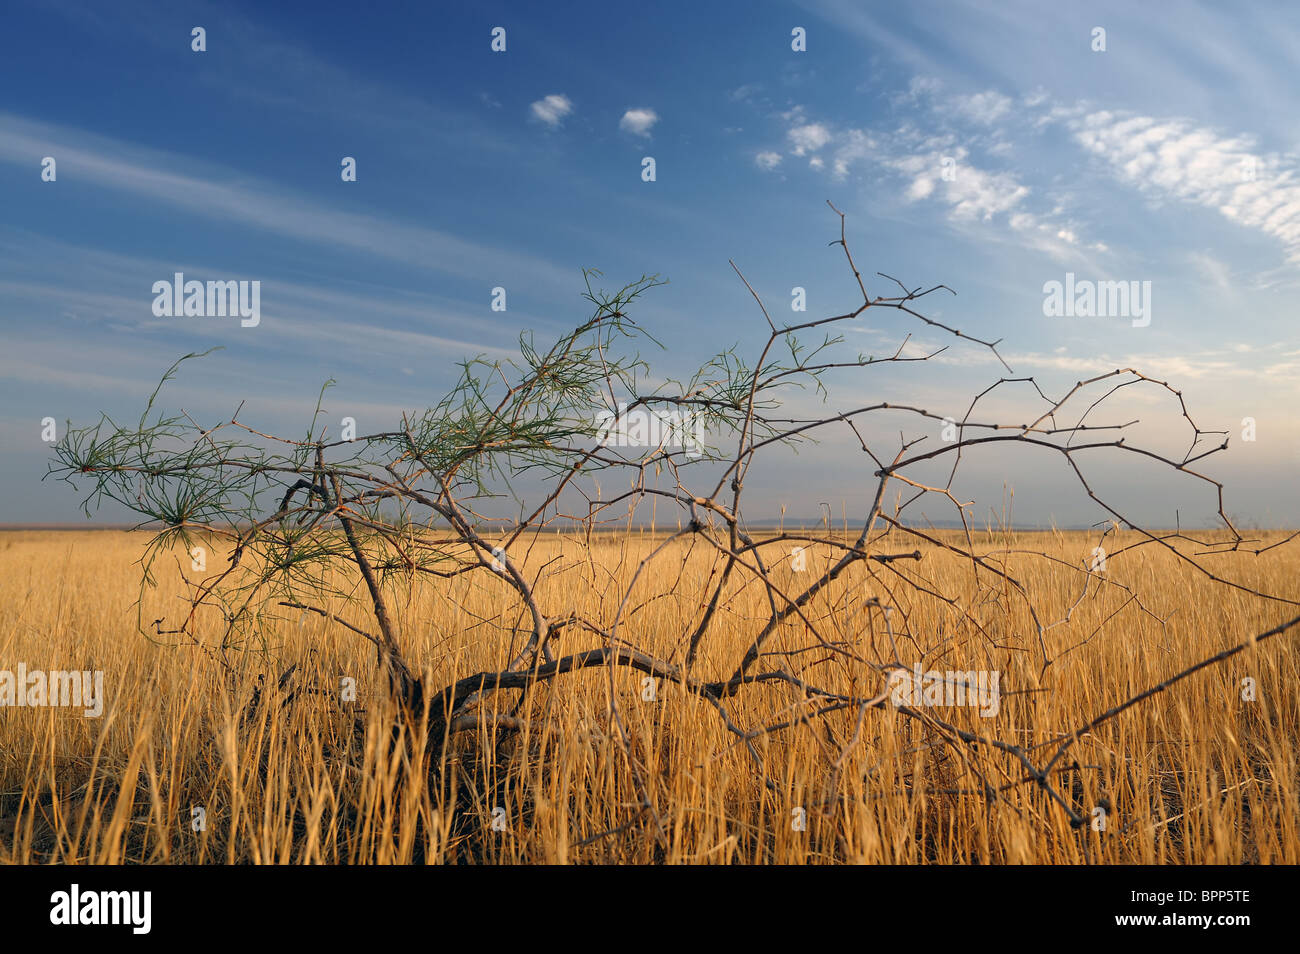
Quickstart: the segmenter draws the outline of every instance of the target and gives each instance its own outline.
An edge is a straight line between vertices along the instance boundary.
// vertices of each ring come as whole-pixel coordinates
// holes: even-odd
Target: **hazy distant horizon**
[[[165,528],[156,524],[126,524],[89,520],[83,523],[0,523],[0,533],[44,531],[55,532],[106,531],[154,533]],[[786,517],[783,524],[779,518],[745,519],[746,527],[768,530],[783,528],[788,531],[824,528],[824,523],[812,519],[798,520]],[[1106,526],[1076,525],[1034,525],[1015,523],[995,529],[1021,533],[1036,532],[1084,532],[1105,530]],[[1221,526],[1184,524],[1179,527],[1144,526],[1140,528],[1122,527],[1125,532],[1141,531],[1158,535],[1178,531],[1199,533],[1227,529]],[[650,521],[635,521],[630,523],[616,522],[592,528],[595,533],[619,532],[630,526],[634,529],[651,529]],[[940,530],[961,530],[963,525],[955,521],[921,521],[907,525],[923,530],[928,527]],[[1300,529],[1294,526],[1256,527],[1237,524],[1237,529],[1243,532],[1274,533],[1289,533]],[[558,527],[560,532],[586,532],[585,528],[576,524],[569,526],[562,524]],[[677,525],[678,521],[660,520],[654,527],[659,530]],[[846,528],[851,533],[861,532],[861,520],[856,523],[850,522]],[[987,523],[972,523],[969,528],[974,532],[986,531]],[[832,531],[845,527],[843,522],[831,524]],[[512,529],[511,525],[500,525],[501,531]],[[546,533],[557,528],[548,526]]]

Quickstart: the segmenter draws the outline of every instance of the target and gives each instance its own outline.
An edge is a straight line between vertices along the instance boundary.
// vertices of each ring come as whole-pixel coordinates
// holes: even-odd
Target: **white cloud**
[[[830,131],[823,125],[819,123],[811,123],[794,127],[788,131],[788,136],[794,148],[795,155],[802,156],[819,150],[829,142],[831,138]]]
[[[620,121],[620,129],[638,136],[648,136],[651,128],[658,122],[659,117],[653,109],[645,108],[627,109]]]
[[[853,164],[859,161],[875,158],[877,153],[877,142],[861,130],[851,129],[844,134],[837,144],[834,154],[833,172],[836,178],[843,179]]]
[[[914,201],[928,197],[934,189],[934,181],[931,177],[921,176],[914,179],[907,191],[906,194],[909,201]]]
[[[1117,178],[1141,191],[1159,197],[1169,197],[1214,210],[1239,225],[1260,231],[1281,243],[1291,264],[1300,264],[1300,172],[1292,161],[1257,153],[1254,140],[1246,136],[1228,137],[1179,119],[1165,120],[1100,111],[1071,122],[1077,141],[1095,155],[1105,160]]]
[[[944,187],[936,196],[949,204],[953,219],[989,221],[997,214],[1012,212],[1031,191],[1008,173],[991,173],[965,163],[965,150],[958,150],[954,157],[958,163],[952,180],[942,180]],[[945,157],[936,151],[927,154],[907,156],[888,160],[887,165],[913,178],[907,194],[913,200],[930,196],[934,192],[935,180],[941,178],[942,161]]]
[[[539,120],[554,128],[559,126],[564,118],[573,111],[573,103],[564,94],[552,94],[531,104],[532,115]]]
[[[787,136],[797,157],[820,151],[826,156],[812,155],[808,164],[814,171],[828,170],[835,180],[843,180],[860,164],[899,175],[904,179],[902,195],[906,202],[933,201],[946,205],[948,218],[957,224],[988,223],[1000,217],[1012,230],[1018,243],[1062,260],[1081,247],[1081,236],[1073,224],[1060,221],[1058,208],[1049,218],[1025,208],[1032,191],[1012,172],[983,170],[969,161],[967,151],[952,132],[926,132],[908,123],[886,136],[877,131],[854,128],[833,131],[826,123],[810,122],[802,106],[795,106],[780,116],[788,125]],[[1000,94],[989,92],[959,99],[959,108],[967,116],[991,120],[1012,110],[1012,100]],[[922,96],[932,91],[934,85],[923,82],[913,84],[913,96]],[[951,112],[952,106],[933,105],[933,112]],[[946,179],[944,170],[954,170],[951,161],[956,161],[955,176]],[[1102,242],[1087,246],[1096,251],[1106,250]]]
[[[773,170],[780,165],[782,158],[780,154],[772,151],[764,151],[758,153],[755,158],[755,162],[757,166],[765,171],[769,171]]]
[[[971,121],[986,125],[990,125],[1008,113],[1013,103],[1009,98],[994,91],[987,91],[978,94],[959,96],[955,99],[953,107],[958,114]]]
[[[936,77],[924,75],[916,75],[910,79],[908,93],[902,97],[902,101],[910,102],[914,104],[924,97],[931,97],[939,93],[943,84]]]
[[[1047,91],[1040,86],[1033,91],[1023,96],[1022,103],[1026,108],[1034,108],[1048,101],[1050,97]]]

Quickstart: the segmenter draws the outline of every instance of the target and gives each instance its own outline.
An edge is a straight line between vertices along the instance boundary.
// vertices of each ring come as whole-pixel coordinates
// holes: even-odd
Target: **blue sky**
[[[1205,469],[1227,483],[1226,509],[1248,526],[1300,522],[1297,297],[1300,283],[1300,8],[1293,4],[922,3],[378,4],[18,3],[10,4],[0,46],[0,500],[0,522],[78,520],[78,496],[40,479],[49,455],[39,420],[132,419],[164,369],[182,353],[222,345],[164,392],[164,402],[211,424],[245,401],[243,418],[270,430],[300,433],[327,377],[329,414],[378,431],[442,395],[463,356],[512,354],[523,329],[546,341],[585,317],[581,268],[600,268],[612,286],[651,272],[668,277],[633,313],[668,349],[648,355],[663,374],[680,373],[735,343],[758,348],[765,323],[727,262],[733,258],[773,309],[798,320],[856,307],[827,198],[847,213],[850,242],[863,273],[887,272],[914,286],[947,283],[958,295],[928,299],[927,315],[1000,345],[1009,365],[1057,398],[1083,377],[1131,365],[1180,390],[1201,428],[1229,431],[1230,448]],[[795,457],[773,456],[751,490],[752,515],[856,512],[873,485],[860,451],[838,437]],[[1083,525],[1105,517],[1053,458],[1000,451],[965,463],[962,492],[983,519],[1013,485],[1017,522]],[[961,417],[973,396],[1005,372],[985,349],[957,344],[932,361],[835,377],[835,408],[895,399]],[[1099,461],[1096,480],[1133,516],[1158,525],[1209,523],[1217,504],[1204,485],[1162,471],[1113,469]],[[180,270],[189,278],[260,280],[262,321],[154,317],[152,285]],[[1044,283],[1078,280],[1151,282],[1150,321],[1044,315]],[[1131,437],[1181,455],[1190,433],[1174,397],[1147,386],[1122,394],[1113,419],[1141,419]],[[909,355],[951,343],[903,315],[870,312],[846,332],[850,349],[890,354],[910,331]],[[984,416],[1019,421],[1034,404],[1027,389],[1003,388]],[[880,441],[923,435],[921,421],[881,421]],[[789,313],[792,287],[807,288],[809,316]],[[356,157],[357,182],[340,180],[341,157]],[[507,311],[490,310],[493,287],[507,288]],[[655,157],[657,181],[641,181],[642,157]],[[495,26],[506,28],[506,52],[489,49]],[[206,52],[191,50],[192,27],[206,29]],[[57,180],[41,181],[43,157],[56,158]],[[805,28],[807,51],[791,50],[793,28]],[[1242,418],[1256,419],[1256,441],[1242,441]]]

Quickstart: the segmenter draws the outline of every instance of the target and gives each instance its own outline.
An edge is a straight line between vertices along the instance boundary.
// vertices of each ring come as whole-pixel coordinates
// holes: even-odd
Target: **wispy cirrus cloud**
[[[1001,357],[1019,373],[1059,372],[1070,375],[1090,376],[1107,373],[1118,368],[1133,368],[1151,376],[1168,379],[1240,381],[1256,377],[1264,370],[1288,369],[1297,365],[1296,352],[1287,351],[1284,344],[1275,342],[1255,348],[1246,348],[1230,354],[1222,351],[1189,351],[1179,354],[1162,351],[1133,351],[1078,354],[1061,347],[1052,352],[1003,348]],[[901,357],[915,359],[924,358],[936,365],[967,368],[1001,368],[999,358],[985,348],[974,346],[953,348],[951,341],[914,335],[901,344]],[[881,344],[883,348],[898,346],[899,332],[861,326],[852,330]],[[1300,390],[1300,378],[1288,384],[1291,389]]]
[[[486,281],[505,270],[524,279],[556,288],[572,288],[574,274],[528,254],[486,246],[434,229],[372,215],[347,212],[208,162],[70,128],[0,113],[0,161],[31,167],[46,155],[56,156],[62,178],[71,177],[212,220],[223,220],[313,245],[327,245],[428,270]]]
[[[1013,108],[1013,100],[997,91],[989,90],[978,93],[962,95],[955,98],[953,102],[954,112],[970,121],[984,125],[990,125],[1007,116]]]
[[[802,105],[782,113],[791,156],[811,156],[810,166],[843,181],[859,166],[892,172],[902,178],[900,197],[905,203],[936,202],[946,206],[949,219],[955,224],[1000,223],[1022,237],[1026,245],[1062,260],[1077,251],[1108,252],[1111,245],[1092,234],[1087,224],[1063,215],[1056,182],[1045,187],[1033,181],[1032,169],[1016,169],[1017,161],[1041,155],[1040,137],[1047,128],[1064,127],[1079,152],[1053,155],[1053,161],[1069,179],[1082,178],[1090,160],[1099,161],[1107,176],[1154,199],[1210,209],[1236,225],[1277,240],[1289,265],[1300,265],[1300,163],[1293,154],[1261,149],[1256,135],[1224,132],[1186,119],[1096,109],[1085,101],[1058,102],[1040,88],[1016,101],[994,89],[954,96],[934,77],[917,76],[902,99],[915,110],[907,124],[893,129],[840,127],[824,121],[811,121]],[[774,169],[777,160],[767,153],[759,168]],[[1210,276],[1220,285],[1219,271]]]
[[[923,78],[912,84],[907,100],[923,108],[908,124],[893,128],[838,127],[828,122],[810,120],[804,107],[797,106],[782,113],[792,157],[808,156],[810,169],[827,173],[836,181],[845,181],[857,170],[865,169],[871,177],[894,177],[899,183],[898,200],[906,204],[933,203],[944,209],[948,221],[963,228],[979,225],[998,227],[1009,240],[1061,260],[1077,258],[1080,252],[1104,252],[1109,247],[1103,242],[1086,238],[1081,225],[1060,214],[1058,203],[1048,196],[1035,197],[1035,190],[1012,168],[997,169],[978,163],[964,142],[973,142],[969,136],[959,135],[950,125],[952,120],[997,128],[1012,117],[1012,99],[992,90],[957,98],[937,96],[943,85]],[[779,153],[765,150],[755,162],[764,170],[774,169],[783,158]],[[985,150],[993,158],[1010,150],[1006,140],[990,140]]]
[[[442,354],[454,360],[480,354],[501,358],[514,358],[517,349],[499,344],[513,340],[513,329],[503,320],[484,319],[481,302],[464,301],[396,287],[372,285],[343,288],[279,278],[263,279],[267,288],[267,320],[249,343],[271,355],[280,349],[304,356],[346,353],[350,361],[363,352],[395,363],[419,355]],[[191,276],[226,274],[230,271],[213,262],[162,259],[95,249],[0,228],[0,253],[18,274],[34,263],[59,261],[63,280],[0,280],[0,299],[9,302],[0,315],[12,319],[20,309],[34,319],[23,324],[36,338],[44,334],[48,318],[57,312],[61,317],[118,331],[161,338],[195,335],[214,341],[224,338],[221,323],[160,319],[152,314],[152,282],[177,270]],[[516,310],[514,317],[538,327],[547,323],[543,317]],[[358,316],[365,316],[366,334],[358,337]],[[463,333],[472,328],[478,341]]]
[[[1300,170],[1294,161],[1275,153],[1261,154],[1254,136],[1222,133],[1184,119],[1164,119],[1099,110],[1068,122],[1079,145],[1101,160],[1119,181],[1153,197],[1172,199],[1214,210],[1239,226],[1256,230],[1280,242],[1290,263],[1300,265]]]

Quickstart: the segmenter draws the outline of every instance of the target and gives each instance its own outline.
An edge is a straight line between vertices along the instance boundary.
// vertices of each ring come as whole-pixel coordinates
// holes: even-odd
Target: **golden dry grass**
[[[1015,762],[982,749],[946,744],[934,727],[886,709],[868,711],[854,744],[856,708],[754,739],[775,791],[765,788],[755,762],[706,701],[666,683],[645,701],[641,673],[600,668],[564,676],[527,694],[528,729],[494,736],[483,728],[456,736],[441,771],[418,772],[386,743],[391,719],[377,690],[373,649],[359,638],[312,615],[302,622],[293,611],[261,633],[266,651],[232,654],[241,675],[232,690],[220,668],[192,647],[157,646],[135,630],[142,533],[16,532],[0,533],[0,668],[104,670],[108,704],[102,719],[64,708],[0,708],[0,861],[14,863],[567,863],[1300,863],[1300,707],[1294,634],[1283,635],[1189,679],[1103,725],[1076,746],[1053,784],[1083,814],[1109,803],[1105,831],[1072,830],[1066,813],[1033,784],[1014,785],[990,805],[979,793],[975,770],[998,786],[1021,779]],[[1198,660],[1296,615],[1294,609],[1217,586],[1154,546],[1113,558],[1106,574],[1142,595],[1145,614],[1117,587],[1104,587],[1045,637],[1054,663],[1043,673],[1037,641],[1018,602],[975,589],[968,564],[924,546],[923,572],[982,616],[991,639],[972,632],[936,600],[914,593],[904,662],[925,656],[926,668],[998,670],[1004,695],[996,718],[944,707],[935,715],[969,731],[1030,747],[1047,741]],[[523,641],[518,605],[489,573],[477,573],[450,583],[422,583],[395,603],[406,656],[437,687],[474,672],[503,668]],[[580,537],[543,536],[525,559],[534,570],[554,560],[538,589],[544,602],[608,621],[652,536],[633,532],[596,537],[589,551]],[[713,557],[684,543],[663,555],[634,589],[624,636],[646,650],[681,661],[682,635],[698,615]],[[867,578],[865,568],[815,602],[810,611],[868,658],[889,658],[883,632],[868,632],[863,602],[895,577]],[[769,610],[760,588],[733,591],[696,672],[709,679],[728,676]],[[1298,598],[1299,549],[1284,546],[1263,556],[1209,557],[1205,564],[1250,586]],[[788,686],[753,686],[726,703],[733,722],[748,729],[806,714],[815,707]],[[1078,595],[1079,575],[1014,553],[1007,564],[1035,596],[1046,619],[1060,618]],[[1076,566],[1095,541],[1078,533],[980,535],[980,550],[1046,550]],[[874,695],[884,686],[880,674],[814,653],[794,658],[830,688]],[[168,569],[144,598],[144,620],[182,612],[180,576]],[[259,677],[270,686],[294,662],[297,696],[249,707]],[[778,634],[772,649],[808,645],[796,620]],[[560,644],[565,653],[600,644],[570,629]],[[626,748],[610,715],[611,689],[632,744]],[[358,704],[338,698],[344,676],[357,679]],[[373,630],[373,622],[358,604],[343,615]],[[1241,698],[1246,678],[1255,680],[1255,702]],[[206,618],[201,634],[213,638],[220,620]],[[782,565],[775,576],[794,587],[793,570]],[[194,831],[195,807],[205,810],[205,829]],[[490,697],[512,707],[519,691]],[[791,823],[800,808],[807,814],[806,831]],[[848,746],[832,790],[833,765]],[[655,811],[638,811],[644,791]],[[353,733],[359,709],[367,732]]]

